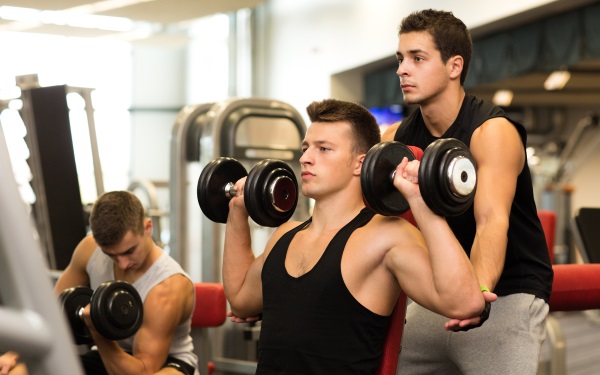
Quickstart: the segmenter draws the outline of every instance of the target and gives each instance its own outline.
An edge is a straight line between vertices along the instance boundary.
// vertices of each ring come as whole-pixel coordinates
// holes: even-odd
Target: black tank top
[[[345,246],[351,234],[358,228],[368,223],[374,215],[372,211],[364,209],[336,234],[313,269],[298,278],[290,276],[284,266],[289,245],[295,235],[310,224],[310,219],[287,233],[278,241],[265,261],[262,273],[263,295],[263,318],[259,343],[259,358],[256,374],[326,374],[330,375],[345,374],[374,374],[379,366],[390,318],[373,313],[358,302],[348,290],[342,278],[340,265]]]
[[[534,199],[531,175],[526,162],[524,167],[518,177],[514,199],[511,208],[509,222],[508,239],[504,269],[494,292],[500,296],[518,293],[532,294],[549,302],[553,278],[553,272],[544,233],[538,216]],[[473,132],[487,120],[496,117],[503,117],[514,124],[520,135],[525,148],[526,142],[526,130],[522,125],[508,118],[500,108],[470,95],[466,95],[457,118],[452,125],[440,138],[457,138],[469,146]],[[404,120],[395,135],[395,140],[409,145],[418,146],[424,150],[432,142],[437,139],[428,130],[423,120],[420,110],[416,110]],[[466,252],[470,254],[474,240],[476,228],[473,206],[463,214],[455,217],[448,217],[447,221]]]

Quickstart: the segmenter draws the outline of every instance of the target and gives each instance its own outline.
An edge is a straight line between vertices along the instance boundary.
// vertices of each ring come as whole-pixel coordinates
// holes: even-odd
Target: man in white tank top
[[[127,191],[116,191],[103,194],[94,205],[90,218],[92,235],[85,237],[75,249],[70,263],[55,284],[55,291],[57,295],[67,288],[83,285],[95,289],[102,281],[123,280],[133,285],[141,296],[144,306],[143,323],[134,336],[128,339],[119,341],[109,340],[98,333],[90,319],[90,305],[86,306],[82,315],[94,341],[93,350],[81,356],[86,374],[132,375],[149,374],[197,374],[197,358],[193,351],[193,344],[190,334],[192,313],[195,303],[195,290],[190,278],[177,263],[155,244],[152,238],[152,221],[145,216],[143,206],[135,195]],[[25,365],[18,365],[10,374],[27,374]]]

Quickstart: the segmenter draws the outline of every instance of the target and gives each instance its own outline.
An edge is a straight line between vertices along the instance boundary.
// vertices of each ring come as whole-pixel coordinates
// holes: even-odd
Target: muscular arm
[[[158,371],[166,361],[176,328],[180,324],[189,318],[193,310],[194,290],[191,281],[182,275],[174,275],[154,287],[148,294],[144,302],[144,314],[143,323],[135,336],[132,355],[125,352],[118,346],[117,342],[106,339],[91,329],[92,334],[108,373],[114,375],[152,374]]]
[[[424,219],[429,220],[422,230],[423,236],[419,234],[418,230],[407,223],[401,233],[396,236],[402,236],[401,241],[387,253],[385,260],[387,265],[397,278],[402,289],[413,300],[428,309],[450,318],[459,319],[465,319],[480,315],[483,309],[484,301],[478,285],[476,275],[464,251],[446,224],[444,219],[436,216],[423,215],[416,220]]]
[[[506,251],[510,211],[516,188],[516,181],[524,166],[525,160],[525,153],[523,144],[515,126],[503,118],[495,118],[489,120],[474,132],[471,141],[470,149],[477,163],[477,188],[474,204],[474,209],[476,224],[476,233],[471,253],[471,261],[477,274],[480,284],[488,287],[493,290],[499,279],[504,266]]]
[[[394,245],[386,256],[385,260],[388,267],[398,280],[402,288],[412,300],[431,310],[451,318],[464,319],[479,315],[483,309],[484,301],[475,272],[464,250],[454,235],[444,218],[434,214],[427,206],[420,195],[416,180],[410,180],[418,175],[418,161],[414,161],[409,164],[406,159],[398,166],[394,183],[410,204],[411,210],[420,228],[420,232],[407,223],[393,234]]]
[[[267,243],[265,250],[261,255],[255,258],[251,245],[250,227],[248,221],[248,215],[243,200],[243,194],[233,198],[229,203],[229,213],[226,225],[223,260],[223,281],[226,297],[230,304],[233,315],[242,319],[262,314],[262,285],[261,274],[264,261],[268,253],[276,241],[284,231],[282,227],[288,227],[289,223],[283,225],[275,231]],[[236,183],[235,188],[238,192],[243,191],[244,178]]]

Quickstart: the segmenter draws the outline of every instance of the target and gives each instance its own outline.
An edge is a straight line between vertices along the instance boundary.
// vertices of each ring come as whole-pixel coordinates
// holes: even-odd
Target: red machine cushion
[[[195,283],[196,297],[196,302],[192,318],[192,327],[214,327],[222,325],[226,319],[226,300],[223,285],[219,283]]]
[[[553,265],[554,279],[550,301],[550,311],[579,311],[600,308],[600,264],[565,264],[563,265]]]
[[[556,215],[554,211],[548,210],[538,210],[538,216],[541,222],[542,226],[545,236],[549,252],[551,263],[554,263],[554,245],[556,222]]]
[[[407,297],[402,291],[400,296],[393,311],[389,329],[384,344],[384,349],[379,369],[376,375],[396,375],[398,358],[401,350],[401,343],[405,319]]]

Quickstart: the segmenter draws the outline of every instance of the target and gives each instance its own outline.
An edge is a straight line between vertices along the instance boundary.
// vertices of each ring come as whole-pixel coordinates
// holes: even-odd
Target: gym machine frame
[[[178,115],[171,133],[170,204],[170,253],[192,277],[196,281],[221,283],[221,259],[223,238],[222,225],[211,222],[207,219],[200,217],[200,228],[196,227],[192,215],[201,215],[196,196],[197,180],[202,168],[217,156],[234,156],[241,153],[244,159],[251,159],[257,161],[266,158],[298,161],[300,150],[278,150],[265,147],[240,146],[235,144],[234,138],[237,127],[246,116],[273,119],[281,118],[291,121],[299,131],[301,140],[306,130],[302,117],[294,108],[285,103],[273,100],[257,98],[244,99],[234,98],[222,102],[185,106]],[[219,371],[232,371],[238,373],[254,373],[257,364],[247,361],[223,357],[223,326],[217,332],[213,331],[209,341],[203,335],[204,343],[210,342],[213,360]],[[294,217],[308,218],[309,213],[308,199],[300,199]],[[199,368],[201,372],[206,368],[206,353],[197,353],[199,357]],[[200,248],[191,249],[192,236],[200,232]],[[202,264],[201,277],[197,276],[198,261]],[[193,252],[200,252],[200,260]],[[202,352],[208,348],[199,348]]]
[[[0,204],[3,208],[0,224],[0,294],[3,302],[0,308],[0,351],[14,350],[20,354],[22,359],[26,361],[31,374],[49,374],[53,375],[66,374],[82,374],[81,366],[77,358],[73,342],[68,332],[66,321],[58,306],[43,257],[40,244],[35,240],[33,223],[27,213],[26,204],[19,195],[3,133],[0,128],[0,176],[3,182],[0,188]]]

